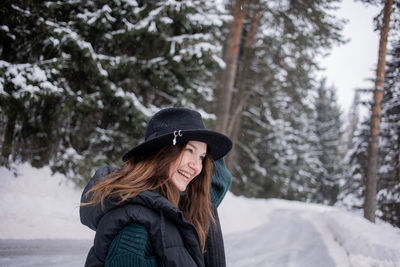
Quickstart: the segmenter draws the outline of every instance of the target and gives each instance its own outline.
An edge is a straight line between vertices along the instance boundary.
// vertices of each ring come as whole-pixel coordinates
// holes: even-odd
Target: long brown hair
[[[211,158],[208,154],[203,161],[203,167],[201,173],[190,182],[185,193],[182,197],[180,192],[172,182],[169,176],[171,164],[180,158],[186,143],[180,143],[174,146],[168,144],[156,154],[144,160],[137,162],[133,159],[128,160],[125,164],[122,169],[111,173],[87,192],[85,196],[88,202],[81,204],[85,206],[101,203],[102,207],[105,199],[110,197],[119,199],[118,204],[120,204],[131,198],[135,197],[142,192],[148,190],[156,190],[171,202],[175,206],[181,209],[186,219],[196,227],[200,240],[203,252],[204,254],[206,236],[210,226],[210,222],[215,222],[211,209],[210,191],[212,164]]]

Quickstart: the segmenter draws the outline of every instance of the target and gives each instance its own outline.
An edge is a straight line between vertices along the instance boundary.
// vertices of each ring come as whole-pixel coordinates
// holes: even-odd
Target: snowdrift
[[[11,171],[3,167],[0,168],[0,175],[2,183],[0,187],[0,237],[3,239],[92,239],[95,235],[90,229],[80,224],[79,213],[79,206],[81,194],[81,189],[76,188],[74,184],[63,176],[59,174],[52,176],[49,168],[36,169],[27,164],[17,165],[17,176]]]

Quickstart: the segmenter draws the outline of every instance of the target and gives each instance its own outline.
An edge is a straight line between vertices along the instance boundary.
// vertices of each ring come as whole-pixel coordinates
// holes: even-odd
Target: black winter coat
[[[138,223],[144,225],[147,229],[149,233],[151,243],[157,256],[158,266],[225,266],[225,259],[222,236],[218,221],[216,227],[211,227],[206,244],[207,252],[204,258],[201,252],[201,247],[197,232],[194,226],[186,220],[181,211],[175,207],[166,199],[158,193],[153,191],[145,191],[136,197],[121,205],[117,205],[113,204],[112,200],[105,200],[104,209],[101,209],[100,205],[86,206],[82,206],[80,210],[81,222],[96,231],[93,247],[90,250],[86,261],[85,266],[103,266],[108,252],[109,247],[116,235],[126,226],[132,223]],[[82,195],[81,201],[85,203],[84,194],[103,177],[115,169],[108,167],[104,167],[99,169],[89,182]],[[219,219],[215,208],[214,212],[217,220]]]

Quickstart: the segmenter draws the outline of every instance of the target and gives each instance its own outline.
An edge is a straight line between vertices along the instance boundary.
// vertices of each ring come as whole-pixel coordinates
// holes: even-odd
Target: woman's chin
[[[177,187],[180,192],[185,192],[187,187],[186,185],[180,185]]]

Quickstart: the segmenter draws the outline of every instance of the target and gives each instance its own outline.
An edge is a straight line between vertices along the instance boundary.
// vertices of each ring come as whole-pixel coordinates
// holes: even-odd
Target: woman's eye
[[[190,148],[188,148],[185,150],[191,153],[193,153],[193,150]]]
[[[205,157],[206,156],[200,156],[200,160],[203,161],[204,161]]]

